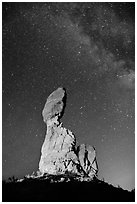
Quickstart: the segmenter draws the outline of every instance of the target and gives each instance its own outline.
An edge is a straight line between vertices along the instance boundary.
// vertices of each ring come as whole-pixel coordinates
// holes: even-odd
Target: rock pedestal
[[[79,175],[85,175],[91,177],[92,177],[97,174],[98,169],[96,159],[96,153],[94,148],[90,146],[82,145],[78,147],[76,147],[76,139],[72,132],[63,127],[62,123],[60,121],[61,116],[63,115],[66,99],[66,93],[64,89],[63,88],[59,88],[51,94],[50,95],[47,100],[44,108],[42,113],[44,122],[47,124],[47,130],[45,140],[42,146],[41,152],[41,156],[39,164],[39,170],[42,174],[46,173],[55,175],[69,173],[73,173]]]

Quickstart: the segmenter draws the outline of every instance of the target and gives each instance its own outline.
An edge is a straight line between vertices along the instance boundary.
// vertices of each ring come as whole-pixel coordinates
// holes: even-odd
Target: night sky
[[[3,3],[2,50],[2,83],[3,135],[2,145],[3,167],[3,179],[13,176],[20,178],[37,170],[40,157],[40,151],[45,137],[46,127],[42,119],[42,111],[47,98],[49,94],[59,87],[65,87],[67,91],[67,103],[64,115],[62,119],[64,126],[72,131],[75,135],[77,140],[77,144],[86,143],[95,147],[97,152],[97,158],[99,169],[98,175],[100,179],[104,178],[106,182],[110,183],[116,186],[120,185],[123,189],[134,189],[135,169],[134,159],[135,147],[135,85],[135,25],[135,3],[96,3],[90,2],[86,3],[45,3]]]

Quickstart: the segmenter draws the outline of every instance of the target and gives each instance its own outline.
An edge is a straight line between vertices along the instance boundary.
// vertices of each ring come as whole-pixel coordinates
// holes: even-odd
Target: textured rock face
[[[79,146],[78,147],[77,149],[79,161],[82,168],[86,175],[90,176],[91,177],[92,177],[97,174],[98,170],[97,162],[96,159],[96,155],[95,148],[91,146],[83,144]]]
[[[42,113],[44,122],[47,124],[47,131],[44,143],[43,144],[41,151],[41,156],[39,164],[39,170],[42,174],[47,173],[56,175],[57,174],[74,173],[80,175],[86,175],[91,177],[97,173],[97,169],[95,149],[91,146],[81,145],[77,148],[76,147],[76,139],[72,132],[63,127],[59,120],[63,114],[64,108],[65,107],[66,93],[64,89],[63,88],[59,88],[51,94],[50,95],[47,100]]]
[[[61,124],[58,126],[54,124],[53,126],[48,126],[48,130],[44,143],[42,147],[42,154],[39,166],[39,168],[42,173],[47,173],[45,172],[52,174],[64,173],[68,171],[70,172],[77,173],[77,168],[78,160],[76,155],[74,152],[75,143],[76,141],[74,136],[70,131],[63,128]]]

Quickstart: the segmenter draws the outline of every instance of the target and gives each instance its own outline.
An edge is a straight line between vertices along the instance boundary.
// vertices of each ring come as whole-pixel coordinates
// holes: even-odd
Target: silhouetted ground
[[[79,181],[72,177],[68,179],[68,177],[56,176],[47,176],[49,177],[33,178],[29,178],[25,179],[21,182],[19,182],[13,181],[8,183],[4,182],[3,181],[2,196],[2,200],[3,202],[7,201],[11,202],[16,201],[20,202],[21,201],[36,202],[40,201],[57,202],[93,202],[114,202],[120,201],[125,202],[134,202],[135,200],[135,192],[133,191],[130,192],[121,188],[117,188],[102,181],[97,179],[93,179],[95,180],[89,182],[85,181]],[[62,180],[65,179],[64,181],[60,182],[58,182]]]

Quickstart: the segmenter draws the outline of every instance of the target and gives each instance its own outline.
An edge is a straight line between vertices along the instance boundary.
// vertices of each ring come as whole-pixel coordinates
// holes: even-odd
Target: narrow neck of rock
[[[47,130],[48,128],[48,127],[55,126],[56,125],[57,127],[60,123],[58,116],[55,117],[51,119],[47,120],[46,125],[47,123]]]

